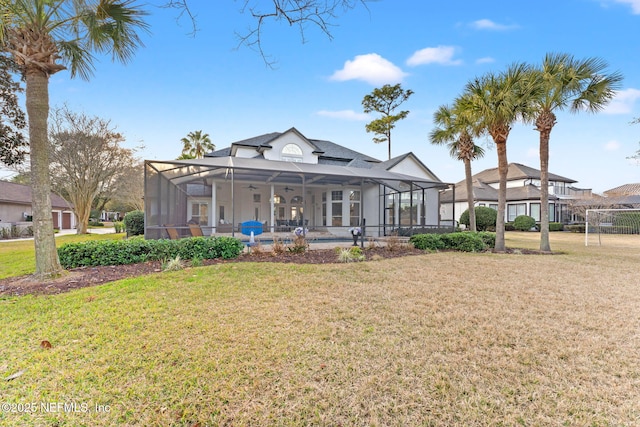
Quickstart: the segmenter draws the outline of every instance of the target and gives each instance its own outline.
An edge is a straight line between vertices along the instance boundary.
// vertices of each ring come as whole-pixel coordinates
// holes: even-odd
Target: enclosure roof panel
[[[210,157],[202,159],[176,160],[166,161],[145,161],[149,166],[161,173],[175,184],[184,183],[197,179],[214,177],[230,179],[232,173],[235,180],[246,181],[285,183],[300,183],[302,179],[311,180],[316,184],[322,185],[338,183],[358,183],[362,180],[379,183],[390,182],[406,182],[422,188],[446,188],[449,184],[438,181],[392,172],[383,169],[373,168],[369,169],[356,167],[267,160],[258,158],[218,157]]]

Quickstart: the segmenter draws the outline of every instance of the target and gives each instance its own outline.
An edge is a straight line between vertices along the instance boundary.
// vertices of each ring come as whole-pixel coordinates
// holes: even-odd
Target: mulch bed
[[[46,281],[37,280],[33,275],[6,278],[0,280],[0,296],[18,296],[30,294],[41,295],[57,294],[76,289],[98,285],[126,278],[162,272],[161,262],[147,262],[136,264],[113,266],[85,267],[68,270],[62,277]],[[250,254],[245,253],[236,259],[226,260],[215,259],[203,261],[203,265],[211,265],[225,263],[250,262],[267,262],[313,264],[336,263],[338,259],[334,249],[317,249],[299,253],[284,252],[276,255],[270,252],[254,252]],[[391,258],[414,255],[423,254],[423,251],[410,247],[403,247],[391,249],[384,247],[367,248],[364,252],[367,260],[374,258]]]

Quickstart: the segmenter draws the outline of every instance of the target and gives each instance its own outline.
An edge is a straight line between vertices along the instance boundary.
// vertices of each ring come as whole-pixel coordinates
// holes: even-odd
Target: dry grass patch
[[[225,264],[129,280],[57,296],[12,298],[0,301],[5,346],[0,349],[0,379],[22,370],[26,373],[13,381],[0,381],[0,394],[9,402],[71,401],[110,405],[110,413],[0,414],[0,425],[138,425],[142,426],[245,425],[359,425],[363,426],[448,425],[637,425],[640,421],[640,293],[639,252],[584,251],[579,245],[554,240],[551,246],[567,254],[551,256],[441,253],[346,265]],[[508,235],[515,246],[524,247],[527,237]],[[53,344],[49,350],[39,347],[42,339]]]

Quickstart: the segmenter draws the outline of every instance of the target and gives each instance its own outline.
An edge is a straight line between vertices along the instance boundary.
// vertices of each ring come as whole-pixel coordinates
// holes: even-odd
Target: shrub
[[[365,261],[365,256],[362,251],[360,247],[352,247],[350,248],[345,248],[343,249],[337,248],[338,260],[343,263],[352,262]]]
[[[117,221],[113,223],[115,229],[115,233],[122,233],[124,230],[125,229],[124,224],[122,221]]]
[[[487,248],[483,240],[477,233],[461,232],[451,233],[442,235],[442,240],[446,248],[466,252],[478,252],[486,249]]]
[[[208,259],[219,258],[228,259],[238,257],[243,249],[242,242],[238,239],[224,236],[222,237],[195,237],[178,240],[145,240],[141,238],[135,238],[124,240],[87,241],[62,245],[58,250],[61,264],[65,268],[73,268],[83,266],[116,265],[180,258],[188,260],[195,259]]]
[[[183,269],[184,265],[179,255],[174,258],[163,262],[162,269],[164,272],[173,271],[178,271]]]
[[[585,224],[575,224],[573,225],[568,225],[564,227],[565,230],[576,233],[585,233],[585,228],[586,230]]]
[[[436,251],[440,249],[444,249],[445,245],[441,238],[442,235],[438,234],[415,234],[410,239],[410,243],[412,243],[415,248],[422,250]]]
[[[476,227],[478,231],[487,231],[490,226],[495,228],[497,217],[497,211],[492,208],[481,206],[477,206],[479,207],[475,207],[476,223]],[[460,219],[460,223],[464,224],[468,227],[470,226],[469,213],[468,209],[462,213]]]
[[[562,223],[556,222],[550,222],[549,225],[549,231],[563,231],[564,229],[564,227]]]
[[[141,211],[131,211],[125,215],[124,219],[124,223],[127,234],[127,236],[135,236],[144,234],[144,213]]]
[[[308,249],[309,245],[307,241],[303,235],[299,235],[294,238],[294,240],[292,244],[293,245],[287,246],[287,250],[290,252],[295,253],[304,253]]]
[[[495,246],[496,235],[495,232],[477,232],[478,236],[479,236],[486,246],[488,248],[494,248]]]
[[[104,223],[103,223],[96,219],[90,219],[88,223],[89,226],[100,227],[104,227]]]
[[[457,232],[453,233],[443,234],[438,235],[434,234],[413,235],[410,241],[417,249],[434,251],[442,249],[448,249],[467,252],[476,252],[495,247],[495,234],[488,232],[480,232],[476,233],[466,232]]]
[[[534,226],[535,228],[536,223],[535,219],[529,216],[525,215],[520,215],[515,218],[513,222],[514,228],[519,231],[530,231]]]

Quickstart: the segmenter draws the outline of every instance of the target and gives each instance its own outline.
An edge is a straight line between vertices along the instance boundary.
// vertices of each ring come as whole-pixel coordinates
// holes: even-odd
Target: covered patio
[[[366,235],[376,237],[398,234],[407,236],[418,230],[438,229],[453,226],[453,218],[440,218],[439,205],[440,191],[448,188],[450,184],[397,173],[375,167],[367,168],[235,157],[211,157],[202,159],[161,161],[145,161],[145,238],[150,239],[184,237],[193,235],[195,227],[204,235],[225,234],[241,238],[242,224],[248,221],[259,222],[263,233],[290,233],[299,226],[305,234],[312,233],[330,238],[350,238],[349,228],[366,225]]]

